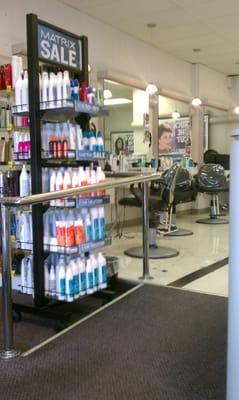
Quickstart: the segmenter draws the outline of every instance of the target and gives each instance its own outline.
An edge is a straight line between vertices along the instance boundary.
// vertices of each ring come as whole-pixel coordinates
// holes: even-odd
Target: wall
[[[133,115],[132,104],[128,104],[130,105],[123,105],[109,108],[109,114],[105,119],[105,139],[106,151],[110,151],[111,150],[110,145],[110,132],[113,131],[132,131],[131,122],[132,124]]]
[[[183,61],[162,51],[113,28],[90,17],[74,9],[57,2],[56,0],[46,1],[48,0],[22,0],[18,2],[13,0],[6,1],[0,0],[0,16],[1,20],[0,31],[0,55],[11,56],[11,45],[13,44],[25,41],[26,34],[25,15],[30,12],[36,13],[41,18],[45,20],[77,34],[86,34],[89,38],[89,53],[90,63],[93,69],[93,74],[101,70],[110,69],[119,72],[124,75],[131,76],[138,79],[146,84],[150,76],[161,89],[167,88],[187,96],[192,96],[192,87],[191,64]],[[201,87],[200,92],[201,96],[227,105],[229,100],[227,89],[225,76],[202,66],[200,77],[200,83]],[[150,70],[152,64],[152,77]]]

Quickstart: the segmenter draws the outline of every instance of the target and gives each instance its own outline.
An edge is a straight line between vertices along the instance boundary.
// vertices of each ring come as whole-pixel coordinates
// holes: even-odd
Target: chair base
[[[216,217],[213,218],[211,217],[203,219],[201,219],[196,221],[197,223],[206,224],[218,225],[219,224],[228,224],[229,222],[228,220]]]
[[[179,253],[176,249],[160,246],[159,247],[155,246],[150,246],[149,249],[149,258],[152,259],[163,259],[175,257],[179,255]],[[143,258],[143,248],[141,247],[135,247],[133,248],[128,249],[123,253],[126,255],[130,257],[137,258]]]
[[[166,233],[164,233],[165,236],[176,237],[185,236],[189,236],[193,235],[193,231],[187,229],[181,228],[176,229],[178,230],[174,230],[170,232]]]

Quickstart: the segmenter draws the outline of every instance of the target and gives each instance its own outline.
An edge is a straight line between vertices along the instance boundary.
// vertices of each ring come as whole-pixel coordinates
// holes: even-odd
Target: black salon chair
[[[220,218],[219,199],[219,194],[224,193],[229,191],[229,183],[226,178],[224,169],[221,165],[217,164],[205,164],[200,168],[196,178],[198,192],[207,194],[211,196],[210,205],[210,214],[208,218],[197,220],[198,223],[209,224],[228,224],[228,220]]]
[[[172,206],[169,211],[169,214],[166,214],[166,220],[164,225],[159,226],[157,231],[161,234],[169,236],[173,236],[177,237],[182,236],[188,236],[193,234],[192,230],[177,227],[176,218],[176,205],[184,203],[191,202],[195,200],[197,195],[197,189],[195,180],[192,176],[187,169],[180,166],[177,175],[175,191],[174,196],[174,201]]]
[[[180,253],[175,249],[157,245],[156,240],[156,230],[158,226],[160,218],[160,211],[168,211],[172,205],[174,200],[174,196],[178,167],[176,164],[168,170],[168,173],[163,182],[157,183],[157,182],[152,185],[149,199],[149,258],[154,259],[169,258],[177,256]],[[130,207],[142,207],[143,203],[143,194],[140,186],[136,188],[132,185],[130,189],[134,197],[123,198],[119,200],[119,205]],[[125,254],[131,257],[138,258],[143,258],[143,249],[141,245],[140,247],[131,248],[125,251]]]

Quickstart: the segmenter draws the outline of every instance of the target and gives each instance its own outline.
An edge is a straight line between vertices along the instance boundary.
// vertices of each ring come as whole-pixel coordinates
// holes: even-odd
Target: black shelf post
[[[32,194],[42,193],[41,151],[41,132],[40,109],[39,80],[38,42],[38,19],[36,15],[32,14],[27,14],[27,47],[29,92],[29,111],[30,125],[31,147],[31,172]],[[45,301],[44,292],[44,271],[43,264],[44,260],[43,253],[43,215],[41,205],[35,205],[32,207],[33,235],[33,251],[34,285],[34,290],[35,294],[34,299],[34,303],[36,307],[40,307],[44,305]]]

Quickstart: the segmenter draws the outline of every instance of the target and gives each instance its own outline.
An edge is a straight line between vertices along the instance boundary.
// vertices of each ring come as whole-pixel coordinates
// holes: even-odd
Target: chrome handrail
[[[2,276],[3,328],[3,348],[0,353],[0,357],[4,359],[12,358],[19,355],[19,351],[14,348],[13,337],[12,306],[11,262],[10,231],[10,208],[13,207],[43,203],[52,200],[77,196],[84,193],[98,191],[104,189],[111,189],[133,184],[143,183],[143,191],[142,213],[143,221],[143,272],[142,279],[146,280],[151,278],[149,272],[149,239],[148,235],[149,225],[148,200],[149,187],[147,183],[161,179],[161,174],[156,173],[150,174],[141,174],[130,177],[122,178],[111,178],[110,182],[106,181],[102,183],[87,186],[61,190],[57,191],[31,195],[24,197],[6,197],[0,198],[1,213],[2,221],[1,227],[2,241],[2,261],[3,265]]]

